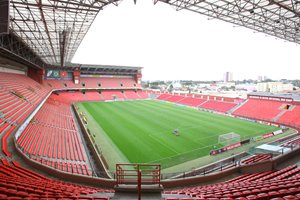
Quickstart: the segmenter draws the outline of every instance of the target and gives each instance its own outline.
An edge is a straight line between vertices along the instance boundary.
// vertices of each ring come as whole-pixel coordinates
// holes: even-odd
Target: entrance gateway
[[[138,192],[138,199],[141,199],[141,192],[154,192],[152,193],[158,192],[160,193],[163,189],[163,188],[160,181],[161,181],[161,168],[160,164],[116,164],[116,183],[115,188],[116,192]]]

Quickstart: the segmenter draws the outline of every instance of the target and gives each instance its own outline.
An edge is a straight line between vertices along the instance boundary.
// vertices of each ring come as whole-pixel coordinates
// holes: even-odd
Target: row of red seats
[[[42,101],[46,97],[50,90],[42,86],[28,77],[24,75],[0,72],[0,121],[0,133],[2,136],[1,140],[2,142],[2,151],[5,156],[11,156],[11,154],[8,150],[7,143],[7,139],[10,135],[20,123],[26,119],[34,109],[36,105]]]
[[[114,100],[114,98],[119,99],[126,99],[126,98],[122,92],[118,90],[114,91],[115,90],[110,90],[106,91],[102,91],[101,93],[101,96],[103,100]]]
[[[66,172],[74,174],[79,174],[83,175],[92,176],[91,170],[90,170],[86,164],[82,164],[71,162],[66,162],[58,161],[54,160],[40,159],[40,157],[37,157],[33,159],[35,160],[43,165],[46,165],[55,169]]]
[[[164,94],[160,94],[157,98],[157,99],[162,100],[167,100],[167,99],[172,97],[172,95],[171,94],[163,93]]]
[[[191,106],[212,110],[220,112],[227,112],[237,106],[237,103],[222,101],[211,100],[207,100],[207,98],[199,98],[187,97],[180,95],[173,95],[165,93],[158,96],[157,99],[181,104]]]
[[[59,198],[64,199],[98,199],[107,200],[110,198],[107,196],[98,196],[94,193],[113,193],[113,190],[109,190],[101,189],[78,185],[53,180],[24,168],[14,160],[11,165],[7,160],[3,159],[0,162],[0,175],[1,179],[0,184],[0,199],[40,199],[42,198],[47,199]]]
[[[165,191],[164,194],[168,194],[187,195],[194,198],[199,199],[227,198],[232,199],[237,199],[241,198],[246,199],[269,199],[277,197],[284,197],[289,195],[294,196],[300,194],[300,180],[295,176],[299,173],[300,169],[295,166],[291,166],[275,172],[269,172],[250,174],[243,175],[234,179],[230,181],[214,184],[202,186],[179,189],[177,190]]]
[[[48,94],[50,90],[50,89],[43,86],[36,82],[30,78],[24,75],[19,74],[7,73],[0,72],[0,85],[1,87],[8,91],[13,92],[18,95],[20,95],[31,103],[35,105],[39,104]]]
[[[123,91],[123,93],[119,90],[105,90],[100,92],[94,91],[86,91],[83,95],[83,93],[78,91],[74,92],[57,92],[58,95],[52,95],[53,100],[58,100],[65,103],[69,103],[85,101],[101,101],[119,99],[123,100],[130,99],[145,99],[149,96],[142,91],[141,90],[136,92],[132,90],[129,90]]]
[[[133,91],[125,91],[124,94],[125,98],[128,99],[141,99],[141,98],[137,92]]]
[[[179,101],[178,102],[178,103],[190,106],[192,106],[196,107],[200,105],[206,101],[205,99],[195,98],[189,97],[187,97]]]
[[[75,124],[73,118],[73,117],[70,112],[70,106],[66,106],[62,104],[58,105],[57,104],[57,108],[64,108],[68,108],[68,114],[59,112],[58,113],[56,108],[54,112],[51,108],[50,110],[47,101],[35,116],[34,119],[35,123],[36,122],[43,125],[46,125],[54,127],[58,127],[63,129],[72,130],[76,130]]]
[[[145,99],[149,98],[149,94],[148,94],[141,90],[138,90],[137,93],[140,98],[138,99]]]
[[[179,102],[185,98],[184,96],[174,95],[170,96],[172,97],[167,98],[167,101],[176,103]]]
[[[27,116],[31,113],[34,107],[33,105],[26,101],[12,94],[8,91],[3,89],[0,89],[0,99],[1,97],[0,104],[0,111],[2,119],[7,121],[7,122],[20,124],[25,118]]]
[[[300,126],[300,106],[296,106],[291,110],[287,110],[282,116],[277,119],[277,123],[278,122],[289,124],[293,124],[299,126]]]
[[[31,121],[24,131],[17,140],[17,143],[24,153],[28,155],[32,159],[36,160],[42,164],[62,171],[75,173],[85,175],[91,175],[90,169],[89,169],[86,158],[87,158],[86,153],[82,145],[82,142],[76,127],[71,110],[69,99],[64,98],[63,96],[52,94],[47,100]],[[60,102],[61,98],[65,100],[65,102]],[[71,166],[70,169],[65,166]]]
[[[41,157],[57,159],[61,159],[71,161],[86,161],[86,156],[77,133],[76,131],[64,130],[64,129],[45,126],[34,123],[30,123],[22,134],[17,140],[17,142],[25,154]]]
[[[209,100],[199,106],[201,108],[212,110],[220,112],[227,112],[234,108],[238,104],[231,102],[217,101],[213,100]]]
[[[241,163],[246,164],[251,164],[266,160],[270,159],[271,157],[272,159],[272,155],[268,154],[257,154],[241,161]]]
[[[297,138],[287,142],[288,143],[283,144],[282,146],[290,147],[291,146],[296,146],[300,145],[300,137],[298,138]]]
[[[278,114],[282,112],[282,110],[280,110],[280,107],[284,104],[281,102],[279,102],[267,100],[249,99],[248,100],[244,105],[243,105],[235,111],[233,113],[234,115],[243,116],[247,117],[254,118],[262,119],[270,121],[274,119]]]

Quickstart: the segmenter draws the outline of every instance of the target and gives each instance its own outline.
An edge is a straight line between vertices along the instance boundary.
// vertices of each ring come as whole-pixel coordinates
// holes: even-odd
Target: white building
[[[225,72],[224,75],[224,79],[223,79],[225,83],[233,81],[233,76],[232,72]]]
[[[293,89],[293,85],[291,84],[284,84],[280,82],[265,82],[261,83],[258,83],[257,86],[257,91],[260,92],[281,92],[291,90]]]

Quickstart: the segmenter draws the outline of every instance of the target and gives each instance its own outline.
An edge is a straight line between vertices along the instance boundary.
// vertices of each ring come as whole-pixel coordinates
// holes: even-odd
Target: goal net
[[[240,142],[240,135],[236,133],[232,132],[230,133],[219,135],[218,139],[218,143],[225,146],[235,143]]]

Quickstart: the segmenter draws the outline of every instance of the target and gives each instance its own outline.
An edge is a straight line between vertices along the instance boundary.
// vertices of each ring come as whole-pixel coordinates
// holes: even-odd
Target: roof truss
[[[155,0],[154,3],[160,1],[174,6],[178,11],[183,9],[205,15],[209,17],[218,19],[248,28],[292,42],[300,44],[300,1],[296,0]]]

